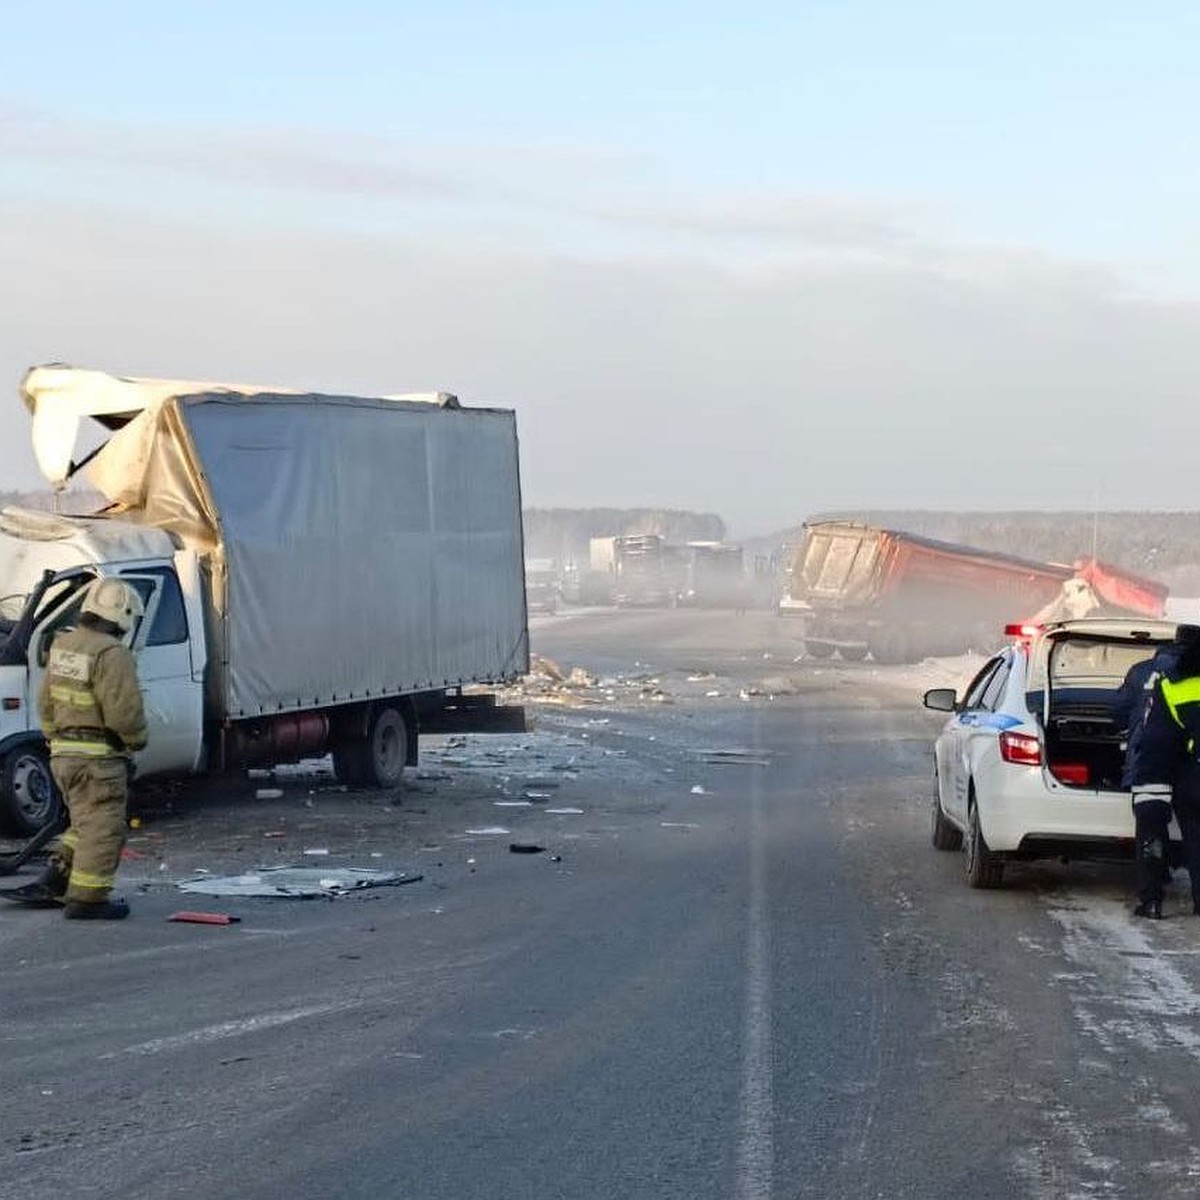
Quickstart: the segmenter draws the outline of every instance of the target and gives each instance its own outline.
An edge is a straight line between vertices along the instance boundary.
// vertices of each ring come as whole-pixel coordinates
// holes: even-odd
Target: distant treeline
[[[526,556],[530,558],[552,558],[561,562],[587,562],[589,542],[591,538],[638,534],[658,534],[672,542],[724,540],[726,530],[725,522],[716,514],[664,509],[636,508],[535,509],[524,510],[524,524]]]

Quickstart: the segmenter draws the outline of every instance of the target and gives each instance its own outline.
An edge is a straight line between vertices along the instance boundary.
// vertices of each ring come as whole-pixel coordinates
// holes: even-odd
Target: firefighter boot
[[[65,905],[63,914],[66,919],[94,919],[115,920],[127,917],[130,910],[127,902],[121,897],[97,902],[85,902],[74,900],[68,900]]]
[[[43,871],[30,886],[43,888],[49,898],[58,903],[64,902],[69,879],[69,872],[64,872],[59,862],[52,858]]]
[[[1161,899],[1149,899],[1138,904],[1133,911],[1133,916],[1150,919],[1157,920],[1162,920],[1162,903]]]

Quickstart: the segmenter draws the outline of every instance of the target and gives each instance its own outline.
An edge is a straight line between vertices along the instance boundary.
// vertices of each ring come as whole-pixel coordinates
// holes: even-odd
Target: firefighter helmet
[[[82,608],[83,613],[89,613],[115,624],[122,633],[127,633],[144,612],[144,605],[138,592],[128,583],[119,579],[103,578],[95,581],[89,586]]]

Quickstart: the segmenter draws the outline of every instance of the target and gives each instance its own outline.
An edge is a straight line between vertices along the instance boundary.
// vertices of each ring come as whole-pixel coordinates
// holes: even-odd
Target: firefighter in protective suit
[[[125,839],[128,779],[132,753],[147,744],[144,710],[133,655],[122,640],[144,611],[138,591],[122,580],[110,578],[92,582],[85,597],[77,628],[56,635],[51,646],[48,666],[39,697],[39,719],[50,746],[52,772],[67,805],[70,826],[52,848],[49,868],[38,882],[48,898],[64,901],[66,918],[120,919],[129,913],[124,899],[110,899]]]

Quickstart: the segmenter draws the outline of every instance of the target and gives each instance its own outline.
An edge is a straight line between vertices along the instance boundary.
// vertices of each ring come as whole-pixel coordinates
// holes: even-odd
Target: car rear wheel
[[[931,834],[933,847],[941,851],[955,851],[961,849],[963,841],[963,833],[946,818],[940,800],[940,788],[937,774],[935,770],[933,783],[931,811]]]
[[[988,848],[980,827],[978,806],[972,793],[969,803],[968,826],[965,842],[966,846],[966,876],[968,885],[973,888],[992,889],[1000,887],[1003,881],[1004,860]]]

